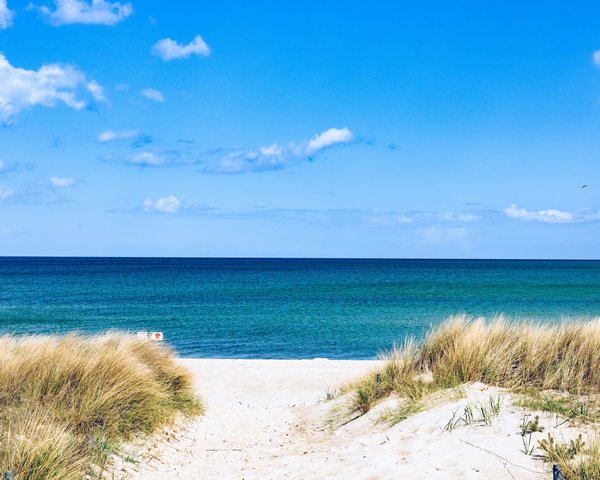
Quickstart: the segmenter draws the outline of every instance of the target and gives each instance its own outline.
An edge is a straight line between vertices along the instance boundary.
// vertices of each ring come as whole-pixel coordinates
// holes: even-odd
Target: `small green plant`
[[[462,418],[457,416],[458,411],[458,407],[453,413],[451,418],[450,419],[444,427],[444,430],[447,431],[451,432],[457,427],[459,423],[461,419]]]
[[[531,416],[529,415],[525,415],[522,420],[521,427],[521,437],[535,432],[544,432],[544,427],[540,425],[539,421],[539,417],[540,416],[536,415],[533,420],[530,420]]]
[[[522,435],[523,449],[522,451],[527,455],[532,455],[536,448],[535,444],[533,442],[532,434],[531,432],[526,435]]]
[[[491,425],[494,418],[498,416],[500,412],[501,400],[500,396],[496,397],[490,396],[487,403],[483,403],[479,402],[475,405],[468,403],[463,407],[463,414],[459,417],[457,414],[459,410],[458,408],[454,411],[451,418],[444,427],[444,431],[452,431],[457,427],[461,425],[466,426],[474,424],[482,423],[487,425]],[[479,417],[475,417],[475,412],[479,412]]]
[[[466,425],[472,424],[474,421],[473,407],[468,403],[467,403],[464,408],[462,419]]]
[[[380,420],[385,422],[392,426],[418,413],[423,410],[423,404],[419,402],[409,402],[395,409],[390,410],[381,416]]]
[[[500,412],[501,404],[501,400],[500,396],[494,397],[490,395],[487,404],[483,404],[479,403],[479,411],[481,415],[481,421],[489,426],[492,424],[494,418],[498,416]]]
[[[335,399],[340,395],[340,391],[337,389],[332,389],[334,390],[327,389],[323,400],[327,402],[331,401]]]

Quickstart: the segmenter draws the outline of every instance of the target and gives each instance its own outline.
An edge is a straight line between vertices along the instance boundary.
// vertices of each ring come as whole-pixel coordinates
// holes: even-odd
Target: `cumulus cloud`
[[[72,186],[75,184],[75,179],[71,177],[50,177],[50,182],[54,187],[61,188]]]
[[[235,151],[224,157],[214,164],[207,167],[206,171],[217,173],[240,173],[252,171],[262,171],[284,169],[287,165],[305,160],[310,160],[319,153],[333,146],[353,142],[355,138],[354,134],[347,128],[332,128],[314,136],[310,140],[281,146],[276,143],[261,147],[256,150],[245,150]]]
[[[8,8],[7,1],[5,0],[0,0],[0,29],[5,29],[11,26],[14,12]]]
[[[138,130],[114,131],[110,130],[106,130],[98,134],[98,141],[102,143],[107,143],[112,141],[123,140],[127,140],[135,138],[140,135],[140,131]]]
[[[161,155],[150,151],[145,151],[128,156],[128,162],[135,165],[144,166],[159,166],[163,165],[167,163],[167,159]]]
[[[507,217],[522,221],[532,221],[546,223],[571,223],[591,221],[595,221],[600,220],[600,211],[579,210],[575,211],[566,211],[554,209],[532,211],[521,208],[515,204],[511,204],[508,208],[504,209],[504,213]]]
[[[204,56],[208,56],[210,53],[210,48],[199,34],[191,42],[185,45],[180,44],[174,40],[167,38],[159,40],[152,48],[152,53],[165,61],[169,61],[175,59],[180,59],[187,58],[193,55]]]
[[[308,153],[313,153],[335,144],[352,142],[354,139],[354,134],[347,128],[345,127],[340,129],[336,128],[331,128],[320,134],[316,135],[309,141],[306,149]]]
[[[112,2],[104,0],[55,0],[55,9],[44,6],[40,7],[40,10],[44,15],[49,23],[55,26],[70,24],[89,24],[114,25],[121,21],[133,13],[133,8],[131,3]]]
[[[166,100],[165,99],[161,92],[155,89],[150,88],[146,88],[141,91],[141,94],[145,97],[151,100],[159,102],[163,102]]]
[[[181,208],[181,202],[175,195],[171,195],[154,201],[150,198],[147,198],[143,203],[143,207],[144,211],[157,211],[163,213],[175,213]]]
[[[39,70],[29,70],[12,66],[4,55],[0,53],[0,121],[10,123],[17,114],[23,110],[39,105],[49,107],[62,103],[76,110],[81,110],[91,103],[103,101],[102,87],[95,81],[88,81],[85,74],[73,66],[56,64],[43,65]]]

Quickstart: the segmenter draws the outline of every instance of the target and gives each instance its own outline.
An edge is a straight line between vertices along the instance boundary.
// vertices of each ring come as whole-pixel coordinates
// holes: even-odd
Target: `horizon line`
[[[208,260],[286,260],[412,260],[419,261],[430,260],[453,261],[575,261],[600,262],[600,258],[536,258],[514,257],[417,257],[319,257],[267,256],[164,256],[154,255],[140,256],[118,255],[0,255],[0,259],[39,259],[43,258],[62,259],[179,259],[183,260],[187,259]]]

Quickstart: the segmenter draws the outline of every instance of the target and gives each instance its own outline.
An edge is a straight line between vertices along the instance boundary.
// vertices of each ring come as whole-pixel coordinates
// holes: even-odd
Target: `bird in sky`
[[[589,185],[585,184],[580,188],[584,189]]]

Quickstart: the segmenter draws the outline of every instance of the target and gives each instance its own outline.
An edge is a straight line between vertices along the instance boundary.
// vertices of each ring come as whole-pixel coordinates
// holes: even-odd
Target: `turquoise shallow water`
[[[200,357],[273,358],[371,358],[408,336],[422,336],[429,326],[452,314],[491,315],[501,313],[514,317],[553,322],[564,316],[600,316],[600,261],[418,260],[232,259],[114,258],[14,258],[0,258],[0,333],[49,333],[70,331],[95,332],[113,328],[129,330],[161,330],[170,344],[183,356]]]

